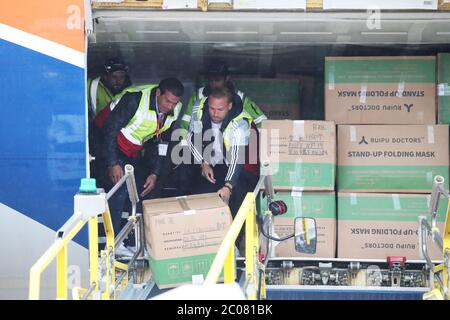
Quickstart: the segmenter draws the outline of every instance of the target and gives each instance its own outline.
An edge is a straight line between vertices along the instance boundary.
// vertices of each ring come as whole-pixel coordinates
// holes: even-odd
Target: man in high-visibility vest
[[[180,128],[188,131],[193,109],[195,104],[198,104],[200,100],[209,96],[210,92],[216,88],[226,88],[233,93],[232,99],[233,105],[241,105],[243,109],[249,116],[253,123],[252,125],[260,128],[262,121],[268,119],[260,108],[259,108],[257,104],[241,91],[235,88],[230,78],[228,66],[224,61],[218,60],[213,60],[208,66],[206,70],[206,76],[208,81],[208,85],[197,89],[191,96],[180,120]],[[180,193],[185,194],[189,192],[190,190],[186,188],[194,173],[190,170],[190,166],[181,165],[178,170],[178,176],[180,188]],[[253,175],[248,183],[252,185],[254,178]],[[259,167],[252,168],[259,172]]]
[[[104,65],[104,70],[102,75],[93,79],[89,78],[87,82],[87,99],[89,111],[94,118],[106,105],[117,97],[123,90],[131,85],[131,82],[128,74],[129,68],[123,61],[117,58],[107,59]]]
[[[164,137],[170,130],[172,125],[178,117],[181,107],[180,99],[184,91],[184,87],[178,79],[172,78],[163,79],[158,85],[144,85],[128,88],[120,99],[108,105],[96,118],[96,124],[102,131],[104,138],[104,142],[102,146],[101,159],[103,169],[99,178],[102,187],[108,190],[121,179],[124,174],[124,165],[128,163],[135,167],[135,173],[136,183],[141,199],[158,197],[157,182],[164,173],[169,140]],[[114,229],[116,235],[120,230],[121,217],[127,194],[124,184],[109,201],[110,210]]]
[[[94,159],[98,158],[100,149],[103,142],[103,138],[101,134],[97,129],[93,123],[94,119],[109,103],[118,98],[125,88],[131,86],[131,82],[128,74],[129,68],[121,59],[117,58],[107,59],[103,67],[104,69],[102,75],[93,79],[89,78],[87,82],[88,123],[89,135],[89,153],[93,158],[90,164],[91,176],[96,176],[100,164]]]
[[[267,118],[261,109],[257,105],[257,104],[241,91],[235,88],[231,80],[227,64],[220,60],[213,60],[208,66],[206,70],[206,76],[208,81],[208,85],[197,89],[191,96],[181,118],[180,127],[188,131],[192,112],[194,105],[200,100],[208,96],[212,89],[222,87],[227,87],[234,93],[233,100],[240,100],[243,106],[243,110],[249,115],[257,127],[259,128],[262,121],[267,119]]]
[[[202,98],[193,108],[187,141],[198,168],[193,171],[198,170],[191,184],[194,193],[218,192],[219,196],[228,204],[234,218],[248,190],[246,175],[251,174],[244,170],[245,158],[245,149],[249,142],[250,130],[252,118],[243,110],[243,106],[232,99],[233,93],[227,87],[213,88],[208,97]]]

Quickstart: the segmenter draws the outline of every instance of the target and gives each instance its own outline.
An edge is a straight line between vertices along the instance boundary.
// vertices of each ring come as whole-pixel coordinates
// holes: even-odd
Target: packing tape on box
[[[424,122],[423,118],[424,116],[424,112],[417,112],[417,119],[419,123],[423,123]]]
[[[405,82],[403,81],[398,83],[398,88],[397,92],[398,94],[398,98],[400,98],[404,95],[403,94],[405,87]]]
[[[357,205],[357,194],[355,193],[350,193],[350,205]]]
[[[438,91],[438,96],[450,96],[450,87],[448,83],[441,83],[437,85]]]
[[[350,132],[350,142],[356,142],[356,127],[354,126],[350,126],[349,130]]]
[[[361,85],[361,92],[360,99],[360,103],[365,103],[367,98],[367,84],[365,83]]]
[[[429,144],[433,144],[435,143],[434,132],[434,126],[429,126],[427,127],[428,135],[428,142]]]
[[[433,172],[429,171],[431,172],[427,172],[426,177],[427,183],[429,183],[429,184],[433,182]]]
[[[294,120],[293,123],[293,134],[292,136],[294,141],[299,141],[303,138],[305,134],[305,130],[304,128],[305,122],[302,120]]]
[[[302,166],[303,168],[302,160],[301,158],[297,158],[295,162],[294,172],[293,173],[289,175],[290,185],[294,187],[291,187],[297,191],[303,191],[303,187],[296,187],[295,184],[299,184],[302,180]]]
[[[203,274],[199,274],[195,275],[192,275],[192,284],[195,285],[203,285],[204,281],[204,277]]]
[[[400,198],[398,194],[392,194],[393,204],[394,210],[397,211],[401,210]]]
[[[180,196],[182,197],[177,197],[177,199],[179,203],[183,210],[183,214],[186,215],[192,215],[196,213],[196,210],[190,209],[188,205],[186,200],[186,196]]]
[[[334,90],[335,88],[335,64],[334,62],[330,64],[330,66],[328,74],[328,90]]]
[[[302,196],[294,196],[292,200],[293,202],[294,208],[294,217],[303,217],[302,199]],[[289,208],[286,209],[289,211]]]
[[[294,197],[302,197],[303,193],[304,187],[292,187],[291,196]]]

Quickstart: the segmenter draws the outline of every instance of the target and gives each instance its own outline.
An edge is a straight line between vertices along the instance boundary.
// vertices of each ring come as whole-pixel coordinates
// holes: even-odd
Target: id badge
[[[168,143],[159,143],[158,146],[158,152],[159,156],[165,156],[167,155],[168,147]]]

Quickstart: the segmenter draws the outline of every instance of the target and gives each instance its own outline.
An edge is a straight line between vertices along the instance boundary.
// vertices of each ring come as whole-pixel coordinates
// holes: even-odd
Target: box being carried
[[[338,193],[338,258],[349,259],[384,259],[388,256],[404,256],[409,260],[416,260],[421,259],[419,254],[418,221],[418,216],[425,216],[429,219],[428,207],[430,199],[430,195],[414,194]],[[442,233],[445,220],[448,200],[442,198],[437,215],[437,225]],[[434,260],[442,260],[442,253],[437,246],[429,240],[429,255]]]
[[[436,124],[436,104],[435,91],[436,87],[435,68],[435,56],[416,56],[412,57],[399,56],[395,57],[325,57],[325,120],[336,121],[336,124]]]
[[[143,201],[145,233],[149,255],[150,268],[155,282],[159,288],[170,288],[186,283],[192,283],[193,276],[206,276],[218,250],[232,222],[232,218],[229,208],[216,193],[189,196],[150,200]]]
[[[260,160],[262,165],[265,161],[270,161],[270,171],[274,188],[280,190],[311,191],[323,190],[334,191],[336,155],[336,137],[335,126],[333,122],[325,121],[315,121],[267,120],[262,122],[260,134]],[[263,175],[265,170],[261,168]]]
[[[357,126],[341,125],[338,128],[338,177],[337,186],[339,191],[360,192],[391,192],[414,193],[430,193],[434,177],[438,175],[444,176],[448,189],[449,161],[449,128],[445,125],[361,125]]]
[[[275,200],[280,200],[284,201],[287,207],[287,212],[283,215],[274,217],[274,231],[277,237],[283,237],[294,233],[294,221],[296,217],[313,218],[316,220],[317,237],[317,246],[315,254],[300,253],[295,250],[295,243],[294,238],[279,242],[274,242],[274,252],[276,257],[300,257],[323,258],[335,258],[336,250],[336,201],[334,192],[312,193],[314,192],[277,192],[274,196]],[[262,212],[267,210],[267,198],[262,194],[259,199],[259,206]]]

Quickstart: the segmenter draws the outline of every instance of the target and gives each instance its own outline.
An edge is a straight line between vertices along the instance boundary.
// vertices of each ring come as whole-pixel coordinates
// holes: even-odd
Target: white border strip
[[[84,53],[70,48],[52,41],[43,38],[20,30],[1,23],[0,24],[0,38],[46,55],[66,62],[84,69],[85,67],[85,62]]]

